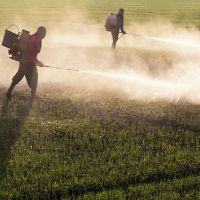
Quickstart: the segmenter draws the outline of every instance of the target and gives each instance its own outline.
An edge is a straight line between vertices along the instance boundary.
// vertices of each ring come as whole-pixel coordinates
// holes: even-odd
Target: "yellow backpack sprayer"
[[[5,31],[2,43],[3,46],[8,48],[9,49],[8,52],[10,56],[9,58],[14,59],[12,60],[20,61],[21,57],[27,46],[27,43],[30,37],[29,31],[25,30],[22,30],[20,33],[18,26],[17,26],[13,24],[9,26],[8,26]],[[10,30],[7,30],[12,27],[14,27],[13,26],[17,28],[18,33],[11,32]]]

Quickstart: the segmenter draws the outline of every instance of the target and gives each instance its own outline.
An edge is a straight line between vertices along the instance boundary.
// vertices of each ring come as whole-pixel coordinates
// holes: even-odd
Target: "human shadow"
[[[16,106],[13,101],[14,100],[8,99],[3,99],[1,104],[0,117],[0,182],[6,173],[6,167],[9,160],[11,156],[11,152],[12,146],[14,146],[20,135],[21,131],[22,128],[28,116],[32,106],[32,101],[30,100],[29,99],[27,103],[27,98],[21,99],[22,102],[18,104],[15,113],[13,107]],[[16,101],[20,100],[20,98],[18,97],[13,97]]]

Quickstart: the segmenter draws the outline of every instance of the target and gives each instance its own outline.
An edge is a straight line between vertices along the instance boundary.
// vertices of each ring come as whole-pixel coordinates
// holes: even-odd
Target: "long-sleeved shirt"
[[[124,31],[124,26],[123,28],[124,20],[123,15],[121,15],[117,14],[117,28],[119,28],[123,33]]]
[[[38,63],[37,62],[37,55],[40,51],[42,46],[42,39],[40,35],[36,34],[32,35],[28,41],[27,48],[25,51],[23,56],[22,57],[22,62],[28,62],[34,64]]]

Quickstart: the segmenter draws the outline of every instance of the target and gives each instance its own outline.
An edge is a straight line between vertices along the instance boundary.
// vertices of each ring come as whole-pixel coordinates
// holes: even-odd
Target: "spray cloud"
[[[184,98],[191,102],[196,103],[200,103],[200,97],[198,91],[200,68],[200,60],[198,56],[200,52],[200,32],[194,27],[186,28],[166,22],[158,21],[143,23],[135,23],[125,26],[126,31],[132,33],[141,34],[143,37],[128,35],[123,36],[118,42],[116,51],[110,50],[111,40],[111,35],[107,32],[105,32],[103,26],[104,22],[100,23],[93,23],[85,25],[89,20],[82,17],[81,12],[78,16],[76,11],[76,21],[74,16],[68,17],[68,20],[55,24],[50,24],[47,28],[47,35],[43,42],[43,49],[38,58],[46,64],[59,67],[80,69],[80,72],[69,72],[56,69],[49,69],[43,68],[39,69],[39,84],[46,82],[50,82],[55,83],[62,82],[64,86],[72,85],[79,88],[85,88],[90,90],[107,89],[112,89],[120,91],[128,97],[134,99],[151,101],[161,99],[172,101]],[[0,48],[0,74],[1,84],[5,86],[9,84],[13,75],[17,69],[17,63],[7,59],[7,52],[5,48]],[[21,28],[30,27],[32,34],[35,30],[18,18],[16,22]],[[67,24],[71,24],[69,29]]]

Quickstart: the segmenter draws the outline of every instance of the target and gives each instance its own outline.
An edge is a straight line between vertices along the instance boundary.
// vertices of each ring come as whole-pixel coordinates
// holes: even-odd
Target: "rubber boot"
[[[12,91],[14,88],[16,84],[15,84],[12,82],[10,86],[5,95],[8,99],[9,97],[10,99]]]

